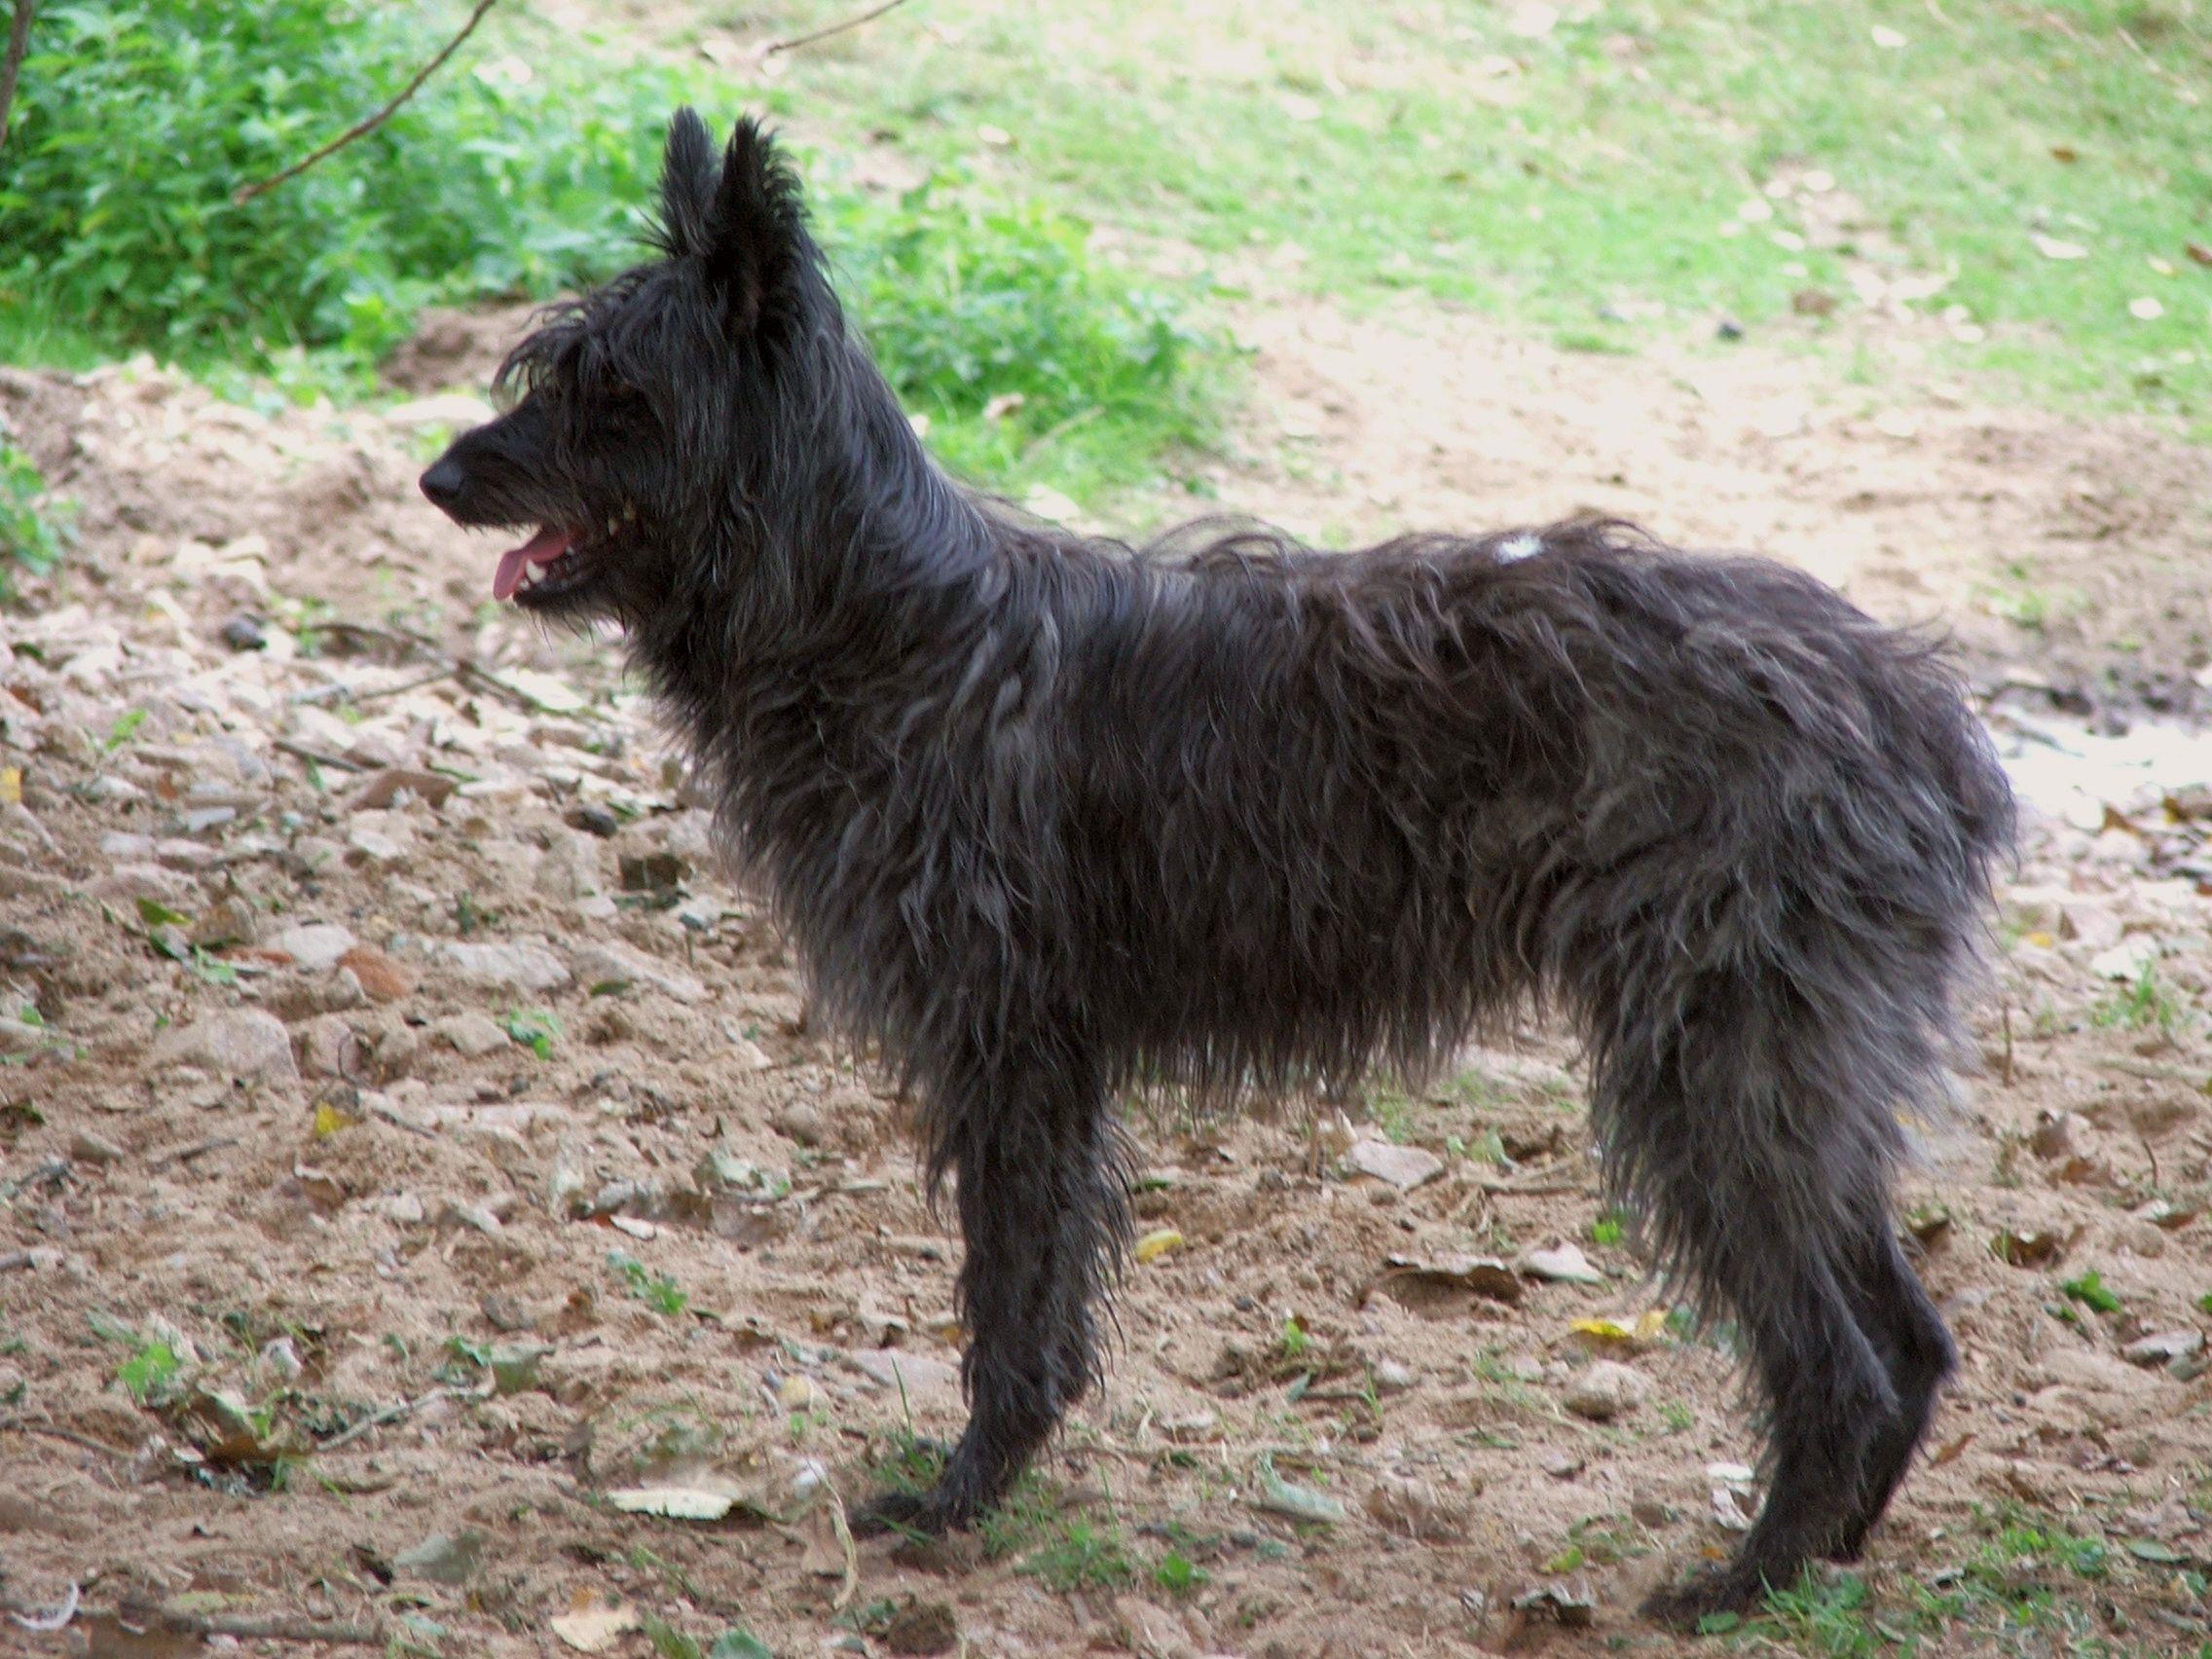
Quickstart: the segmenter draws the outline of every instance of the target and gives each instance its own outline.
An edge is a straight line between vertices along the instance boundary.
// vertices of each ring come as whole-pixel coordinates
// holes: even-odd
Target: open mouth
[[[526,542],[501,554],[492,582],[495,599],[527,605],[548,601],[576,589],[589,575],[588,561],[592,551],[584,545],[586,532],[545,525]]]

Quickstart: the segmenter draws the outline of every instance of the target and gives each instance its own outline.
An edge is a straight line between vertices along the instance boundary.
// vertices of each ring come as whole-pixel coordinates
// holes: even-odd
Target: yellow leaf
[[[1183,1244],[1183,1235],[1172,1228],[1158,1230],[1147,1234],[1136,1241],[1133,1248],[1134,1257],[1139,1264],[1148,1264]]]
[[[1574,1333],[1603,1341],[1628,1343],[1636,1340],[1637,1334],[1614,1320],[1598,1318],[1583,1318],[1571,1321],[1570,1328]]]
[[[0,767],[0,804],[15,805],[21,803],[21,769],[16,766]]]
[[[1647,1342],[1657,1340],[1666,1329],[1668,1313],[1660,1309],[1648,1309],[1641,1315],[1637,1323],[1636,1332],[1638,1340]]]
[[[336,1134],[343,1129],[357,1124],[360,1120],[348,1114],[328,1102],[317,1103],[313,1119],[313,1132],[316,1138],[327,1138]]]
[[[2040,947],[2048,948],[2055,944],[2054,936],[2047,931],[2037,930],[2026,933],[2023,937],[2025,941]]]

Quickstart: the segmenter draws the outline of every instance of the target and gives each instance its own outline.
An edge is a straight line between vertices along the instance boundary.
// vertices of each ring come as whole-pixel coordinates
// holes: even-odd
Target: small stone
[[[341,966],[324,980],[317,992],[317,1003],[324,1012],[342,1012],[360,1007],[367,1000],[365,991],[358,977],[351,969]]]
[[[1395,1359],[1382,1359],[1376,1364],[1373,1371],[1374,1381],[1379,1393],[1399,1393],[1412,1389],[1416,1383],[1416,1377],[1410,1368]]]
[[[1398,1146],[1385,1141],[1357,1140],[1346,1155],[1346,1164],[1356,1173],[1382,1180],[1401,1191],[1410,1191],[1440,1175],[1444,1166],[1442,1160],[1423,1149]]]
[[[2090,971],[2105,978],[2121,981],[2136,981],[2159,959],[2160,951],[2156,940],[2137,936],[2093,955],[2088,964]]]
[[[1521,1270],[1531,1276],[1551,1281],[1589,1284],[1604,1283],[1604,1274],[1594,1267],[1576,1244],[1565,1239],[1555,1241],[1551,1246],[1530,1251],[1522,1258]]]
[[[400,1573],[450,1586],[461,1585],[474,1575],[480,1566],[487,1539],[485,1532],[469,1528],[458,1534],[436,1533],[392,1559],[392,1565]]]
[[[917,1407],[927,1403],[950,1406],[958,1403],[960,1397],[959,1371],[953,1364],[899,1349],[874,1349],[858,1351],[851,1357],[855,1366],[875,1384],[897,1393],[903,1384],[905,1397]]]
[[[2030,1148],[2040,1159],[2054,1160],[2067,1156],[2074,1150],[2079,1135],[2087,1128],[2086,1121],[2077,1114],[2069,1112],[2053,1112],[2046,1109],[2041,1114],[2029,1139]]]
[[[239,1010],[213,1015],[161,1035],[154,1044],[149,1058],[154,1067],[181,1064],[198,1065],[226,1077],[295,1082],[299,1076],[286,1027],[274,1015],[259,1010]]]
[[[375,1037],[371,1051],[376,1077],[380,1081],[388,1083],[406,1076],[419,1052],[420,1039],[415,1029],[401,1020],[387,1017],[387,1021]]]
[[[231,616],[222,626],[220,636],[224,644],[236,651],[261,650],[267,644],[263,621],[254,615],[242,612]]]
[[[250,905],[235,895],[223,898],[202,914],[189,932],[192,944],[209,949],[253,943],[257,930],[257,919]]]
[[[621,819],[604,803],[588,802],[575,807],[565,819],[570,826],[595,836],[606,838],[615,835],[621,827]]]
[[[129,862],[118,864],[92,885],[91,892],[94,898],[130,903],[140,899],[151,899],[175,907],[190,903],[196,889],[188,877],[181,873],[151,863]]]
[[[333,924],[309,924],[288,928],[268,938],[262,944],[265,949],[285,954],[305,973],[322,973],[336,967],[358,944],[355,937],[346,928]]]
[[[2203,1338],[2194,1330],[2174,1330],[2146,1336],[2126,1344],[2121,1350],[2123,1359],[2138,1366],[2155,1367],[2195,1354],[2203,1346]]]
[[[1602,1360],[1594,1362],[1576,1377],[1563,1396],[1563,1403],[1569,1412],[1595,1421],[1608,1421],[1642,1403],[1648,1392],[1648,1383],[1641,1374],[1617,1362]]]
[[[645,955],[608,940],[580,947],[574,957],[574,976],[587,986],[621,982],[645,986],[683,1004],[693,1004],[706,999],[706,987],[694,977],[680,970],[665,967]]]
[[[2064,936],[2091,950],[2102,951],[2120,944],[2125,932],[2121,920],[2113,906],[2084,898],[2070,896],[2061,904],[2060,917]]]
[[[362,1056],[360,1041],[347,1021],[335,1014],[325,1014],[309,1022],[302,1035],[300,1060],[303,1070],[311,1077],[353,1078],[360,1075]]]
[[[503,1050],[510,1044],[508,1034],[491,1018],[479,1012],[467,1012],[436,1020],[427,1029],[432,1040],[443,1043],[466,1057],[475,1058]]]
[[[603,887],[597,851],[589,838],[569,830],[554,830],[543,859],[538,867],[536,882],[539,891],[560,902],[601,896]]]
[[[419,1226],[425,1220],[426,1210],[420,1198],[410,1193],[398,1193],[384,1200],[383,1211],[387,1219],[401,1226]]]
[[[411,977],[388,955],[371,945],[357,945],[341,957],[341,966],[352,973],[362,989],[371,1000],[380,1003],[387,1003],[408,996],[414,988]]]
[[[80,1161],[102,1166],[117,1163],[126,1156],[123,1149],[91,1131],[80,1129],[72,1135],[69,1147],[70,1158]]]
[[[504,1334],[510,1334],[535,1328],[535,1318],[519,1299],[501,1292],[488,1292],[480,1300],[479,1309],[486,1319],[495,1329]]]
[[[828,1124],[821,1110],[809,1102],[795,1099],[777,1110],[770,1121],[778,1131],[801,1146],[812,1148],[822,1144],[828,1134]]]
[[[478,426],[495,419],[496,411],[481,399],[465,392],[446,391],[420,396],[394,405],[385,411],[384,418],[388,424],[413,429],[443,427],[459,430]]]
[[[541,938],[527,938],[499,943],[442,942],[441,955],[462,979],[475,984],[544,991],[569,982],[571,970]]]
[[[675,853],[660,852],[643,855],[625,855],[619,860],[620,880],[623,890],[634,892],[664,892],[680,886],[687,873],[686,862]]]
[[[1731,318],[1722,318],[1715,325],[1715,337],[1722,341],[1733,342],[1744,339],[1746,332],[1742,324]]]

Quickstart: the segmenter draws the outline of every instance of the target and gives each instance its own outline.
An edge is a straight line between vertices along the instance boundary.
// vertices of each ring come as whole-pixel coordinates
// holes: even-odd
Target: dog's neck
[[[837,768],[886,736],[862,727],[859,710],[900,709],[903,716],[943,704],[967,679],[1016,669],[1023,630],[1006,616],[1021,608],[1021,582],[1000,528],[929,456],[891,390],[857,344],[809,382],[809,401],[788,423],[794,439],[736,490],[692,566],[700,582],[689,603],[673,605],[630,632],[630,655],[660,691],[695,756],[725,776],[787,764]],[[868,695],[893,684],[902,696]]]

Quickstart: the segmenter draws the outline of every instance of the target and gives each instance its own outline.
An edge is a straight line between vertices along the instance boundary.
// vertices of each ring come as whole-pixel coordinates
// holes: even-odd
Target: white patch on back
[[[1540,553],[1545,549],[1541,537],[1534,534],[1524,532],[1509,537],[1497,545],[1496,554],[1501,563],[1517,562]]]

